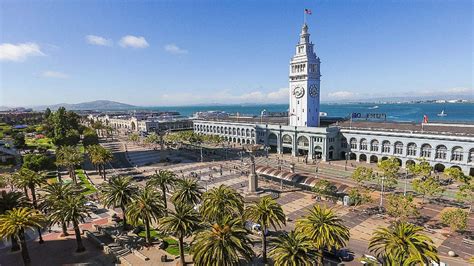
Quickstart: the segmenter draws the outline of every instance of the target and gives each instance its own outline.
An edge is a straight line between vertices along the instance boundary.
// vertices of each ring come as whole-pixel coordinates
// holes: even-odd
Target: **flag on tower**
[[[309,9],[305,9],[305,14],[312,15],[312,11]]]

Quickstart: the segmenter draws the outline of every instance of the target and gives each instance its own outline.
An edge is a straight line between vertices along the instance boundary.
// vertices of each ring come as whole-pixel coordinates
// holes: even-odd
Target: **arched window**
[[[360,142],[360,150],[367,150],[368,146],[367,144],[367,140],[366,139],[362,139]]]
[[[371,143],[371,149],[369,150],[374,151],[378,151],[379,147],[379,143],[378,140],[372,140]]]
[[[462,161],[463,159],[463,151],[462,147],[454,147],[452,151],[452,160],[455,161]]]
[[[416,154],[417,150],[416,152],[417,147],[415,143],[409,143],[407,146],[407,155],[410,156],[416,156]]]
[[[355,138],[351,138],[350,141],[350,145],[351,149],[357,149],[357,140]]]
[[[435,155],[436,159],[441,159],[445,160],[447,157],[447,147],[443,145],[439,145],[439,147],[438,145],[436,149],[436,153]]]
[[[250,130],[248,129],[246,129],[246,136],[249,137],[250,137]]]
[[[237,131],[237,135],[240,136],[241,134],[240,135],[241,131],[240,133],[240,128],[238,128]]]
[[[432,147],[428,144],[423,144],[421,148],[421,152],[420,156],[422,157],[429,158],[431,155],[431,151]]]
[[[346,138],[342,138],[341,141],[341,148],[347,148],[348,144],[347,146],[347,139]]]
[[[291,136],[287,135],[284,135],[282,139],[283,144],[290,144],[290,145],[292,144],[292,140]]]
[[[389,141],[383,141],[382,144],[382,152],[385,153],[390,153],[390,149],[391,145]]]
[[[470,150],[468,160],[470,162],[474,162],[474,148]]]
[[[254,137],[255,137],[255,131],[253,128],[251,131],[251,136]]]
[[[403,143],[399,142],[395,142],[394,149],[394,154],[399,154],[399,155],[403,154]]]
[[[308,147],[309,145],[309,140],[304,136],[300,136],[298,139],[298,146],[301,147]]]

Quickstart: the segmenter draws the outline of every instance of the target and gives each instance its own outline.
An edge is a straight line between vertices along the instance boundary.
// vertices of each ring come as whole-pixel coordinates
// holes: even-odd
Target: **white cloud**
[[[41,75],[42,77],[51,78],[64,79],[69,78],[69,75],[66,74],[61,72],[55,71],[51,71],[47,70],[49,71],[44,71]]]
[[[449,94],[464,95],[473,94],[474,96],[474,90],[473,88],[459,87],[454,87],[456,88],[451,88],[446,90],[446,92]]]
[[[140,48],[145,48],[149,46],[149,45],[145,38],[141,36],[136,37],[138,36],[127,35],[127,36],[122,37],[120,41],[119,40],[119,45],[125,48],[125,47]]]
[[[112,45],[112,41],[103,37],[95,35],[88,35],[84,38],[86,38],[87,43],[94,45],[103,46],[110,46]]]
[[[188,50],[183,49],[174,44],[168,44],[164,47],[165,51],[166,51],[172,54],[187,54],[188,52]]]
[[[20,62],[26,60],[27,57],[32,56],[43,56],[45,55],[41,50],[40,46],[35,43],[22,43],[18,44],[4,43],[0,45],[0,61],[9,61]]]
[[[335,91],[337,92],[332,92],[328,93],[328,98],[337,99],[347,99],[352,98],[357,95],[356,94],[352,92],[348,91]]]

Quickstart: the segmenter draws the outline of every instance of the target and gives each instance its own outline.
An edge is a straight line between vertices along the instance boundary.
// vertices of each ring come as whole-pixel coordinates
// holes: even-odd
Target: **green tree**
[[[150,184],[157,186],[161,189],[162,199],[165,207],[165,211],[164,215],[167,216],[167,192],[169,192],[170,188],[176,187],[175,186],[178,181],[175,174],[171,171],[167,170],[160,170],[153,175],[152,175],[150,180]]]
[[[20,149],[24,149],[26,146],[25,135],[23,133],[19,132],[13,135],[13,144],[16,148]]]
[[[258,202],[250,205],[246,207],[245,212],[245,217],[250,220],[261,225],[262,229],[262,252],[263,262],[266,263],[267,261],[267,245],[266,232],[270,227],[276,228],[286,224],[286,217],[280,204],[279,204],[273,199],[269,196],[261,197]]]
[[[146,235],[146,239],[147,243],[151,244],[151,234],[150,227],[151,223],[156,221],[163,216],[164,208],[165,208],[161,199],[161,195],[150,185],[148,185],[144,188],[139,190],[137,195],[131,203],[127,207],[125,215],[130,222],[131,223],[136,226],[142,223],[145,225]]]
[[[133,183],[131,177],[117,176],[109,179],[108,183],[103,184],[100,189],[101,192],[100,197],[104,205],[108,208],[113,208],[118,207],[122,210],[123,216],[123,229],[126,230],[127,228],[126,215],[126,207],[131,204],[133,200],[137,195],[138,191],[138,187]]]
[[[303,233],[305,235],[312,240],[314,247],[319,251],[319,264],[323,265],[323,250],[331,250],[334,248],[338,249],[344,247],[350,236],[349,229],[343,224],[342,219],[337,216],[331,209],[317,205],[315,205],[306,216],[301,218],[296,221],[296,231]]]
[[[387,196],[387,200],[386,209],[387,213],[398,220],[403,220],[405,221],[410,218],[419,216],[419,212],[417,207],[414,201],[412,196],[410,195],[405,196],[397,194],[392,194]]]
[[[140,141],[140,137],[137,133],[133,133],[129,135],[128,140],[132,142],[137,143]]]
[[[81,194],[76,195],[70,195],[66,196],[63,200],[58,201],[53,205],[51,206],[52,210],[49,216],[51,223],[72,223],[75,234],[77,246],[76,252],[80,253],[86,250],[82,242],[81,234],[79,224],[85,222],[85,218],[88,217],[91,211],[90,207],[86,206],[87,199]]]
[[[77,147],[71,146],[62,146],[64,147],[60,147],[57,151],[57,158],[56,163],[58,166],[62,166],[66,167],[69,173],[69,175],[75,185],[77,185],[77,181],[75,172],[76,166],[82,164],[83,160],[83,156],[82,154]]]
[[[429,164],[429,163],[425,158],[422,158],[418,159],[419,163],[417,164],[409,164],[407,168],[408,172],[414,176],[415,177],[427,178],[428,177],[431,175],[432,168]]]
[[[221,222],[226,216],[237,217],[243,213],[244,207],[243,196],[234,189],[230,187],[223,185],[211,189],[203,194],[202,200],[202,204],[200,208],[200,212],[205,220],[211,223]]]
[[[448,209],[444,210],[441,214],[441,220],[443,224],[448,225],[449,225],[451,230],[454,232],[455,231],[459,231],[464,230],[467,228],[467,224],[469,213],[459,208],[451,208],[453,209]]]
[[[422,233],[423,228],[406,222],[398,222],[387,228],[379,228],[374,232],[369,244],[369,250],[384,261],[384,265],[418,265],[429,264],[433,261],[439,263],[439,259],[437,254],[437,250],[431,239]]]
[[[195,205],[201,201],[203,188],[199,185],[197,180],[189,178],[181,179],[177,184],[176,189],[171,199],[173,202],[178,203],[193,205]]]
[[[474,202],[474,180],[472,179],[467,183],[463,184],[459,186],[459,190],[456,194],[456,199],[469,205],[469,209],[468,213],[470,213],[472,209],[472,206]]]
[[[321,179],[316,182],[312,188],[312,192],[316,193],[319,197],[323,196],[334,199],[337,197],[337,188],[334,184],[329,181],[322,179]]]
[[[244,227],[241,219],[232,219],[228,217],[221,223],[213,224],[209,229],[199,232],[195,237],[191,250],[193,256],[194,264],[197,266],[213,265],[228,266],[235,266],[240,265],[240,260],[243,259],[248,262],[255,256],[254,252],[252,248],[252,244],[247,231]]]
[[[105,181],[106,179],[106,167],[104,167],[114,159],[113,155],[111,151],[99,145],[92,145],[87,148],[87,152],[89,156],[91,163],[95,166],[98,171],[99,175],[101,175]]]
[[[418,193],[422,195],[422,205],[424,202],[425,196],[434,196],[442,194],[444,191],[444,189],[438,181],[433,177],[428,177],[424,180],[420,179],[415,179],[412,183],[413,190]]]
[[[86,130],[84,130],[82,142],[85,148],[86,147],[93,145],[98,145],[99,143],[99,138],[96,132],[93,130],[89,128],[86,128]]]
[[[373,180],[374,177],[373,170],[374,169],[366,167],[362,166],[358,166],[354,171],[350,177],[360,185],[362,185],[364,181],[369,181]]]
[[[385,178],[384,183],[384,185],[388,187],[392,187],[397,184],[398,173],[400,168],[400,164],[398,160],[394,157],[382,161],[378,163],[378,169],[382,172],[382,176]]]
[[[290,233],[285,233],[277,238],[274,242],[274,248],[270,251],[269,255],[274,261],[274,266],[309,266],[316,265],[317,259],[317,254],[314,249],[312,242],[308,237],[300,233],[293,231],[288,232]]]
[[[455,167],[450,167],[444,171],[444,174],[460,182],[467,184],[472,179],[468,176],[464,175],[464,174],[459,168]]]
[[[78,195],[80,192],[73,187],[70,183],[66,184],[61,182],[56,182],[58,183],[49,184],[41,190],[45,193],[42,197],[42,201],[40,205],[41,210],[46,213],[50,213],[54,211],[55,204],[64,200],[67,196],[71,196]],[[68,234],[66,221],[55,221],[62,226],[62,235],[67,236]]]
[[[27,188],[30,190],[32,198],[32,202],[34,207],[37,208],[37,204],[36,189],[37,187],[41,187],[41,185],[45,183],[43,176],[31,170],[25,168],[21,168],[18,172],[14,174],[16,181],[17,185],[20,187]],[[29,195],[25,191],[25,196]]]
[[[179,242],[179,248],[181,265],[185,265],[184,246],[184,238],[190,237],[193,233],[193,232],[199,228],[201,219],[198,213],[194,210],[193,206],[188,205],[184,204],[175,205],[175,212],[171,212],[168,216],[164,217],[159,220],[159,227],[162,231],[172,235],[178,238]]]
[[[22,167],[23,167],[36,172],[54,169],[54,160],[48,156],[44,154],[26,154],[23,158],[23,163]]]
[[[372,201],[372,197],[371,199],[368,189],[366,189],[358,187],[353,187],[355,188],[350,188],[348,192],[349,200],[352,205],[356,206],[371,202]]]
[[[8,192],[4,190],[2,190],[0,194],[0,214],[7,214],[5,213],[9,210],[13,210],[15,208],[24,207],[28,206],[28,202],[23,193],[19,192],[12,191]],[[11,251],[17,251],[20,249],[17,238],[11,235],[10,239],[12,244],[11,249]]]
[[[16,238],[19,240],[21,248],[21,252],[24,265],[31,265],[31,261],[28,250],[27,245],[25,238],[25,230],[32,228],[36,228],[41,227],[46,223],[46,219],[43,214],[36,210],[25,207],[20,207],[9,210],[4,214],[0,215],[0,238]]]

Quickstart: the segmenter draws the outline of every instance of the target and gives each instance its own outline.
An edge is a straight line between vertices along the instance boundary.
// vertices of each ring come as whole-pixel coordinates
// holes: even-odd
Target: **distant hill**
[[[35,110],[44,110],[47,108],[54,110],[58,109],[60,107],[64,107],[68,110],[116,110],[136,108],[136,106],[131,105],[113,101],[103,100],[95,100],[97,101],[85,102],[81,103],[73,104],[64,103],[51,105],[35,106],[32,108]]]

